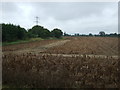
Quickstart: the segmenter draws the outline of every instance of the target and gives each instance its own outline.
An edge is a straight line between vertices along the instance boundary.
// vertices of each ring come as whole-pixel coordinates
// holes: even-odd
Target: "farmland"
[[[3,85],[11,87],[32,88],[61,88],[59,87],[66,88],[117,88],[120,86],[119,77],[118,78],[119,73],[118,62],[119,64],[118,57],[118,38],[114,37],[63,37],[66,39],[46,40],[36,41],[27,43],[11,45],[3,46],[3,56],[2,54],[3,62]],[[102,56],[104,55],[105,57]]]
[[[51,48],[46,51],[49,53],[56,53],[60,54],[58,53],[71,54],[87,54],[102,55],[107,55],[109,56],[114,55],[118,55],[118,38],[102,37],[88,37],[90,38],[86,37],[73,38],[75,37],[71,38],[71,41],[66,43],[63,45],[56,47]]]

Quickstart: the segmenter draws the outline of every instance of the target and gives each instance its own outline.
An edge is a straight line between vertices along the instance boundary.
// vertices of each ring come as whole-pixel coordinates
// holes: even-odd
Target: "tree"
[[[101,36],[105,36],[105,32],[104,31],[100,31],[99,34]]]
[[[45,38],[50,37],[50,31],[47,29],[41,26],[37,25],[33,27],[31,27],[33,28],[28,30],[29,34],[27,35],[38,37]]]
[[[41,32],[43,29],[43,27],[41,26],[35,25],[37,26],[33,26],[32,29],[29,29],[28,32],[36,36],[36,37],[40,37]]]
[[[52,37],[60,38],[63,34],[63,33],[60,29],[56,28],[52,30],[51,33]]]
[[[89,33],[89,36],[93,36],[92,33]]]
[[[74,36],[80,36],[80,34],[79,33],[75,33]]]
[[[11,41],[22,40],[26,38],[27,32],[24,28],[21,28],[18,24],[18,26],[11,24],[2,24],[2,39],[3,43],[5,41]]]
[[[27,38],[27,31],[23,28],[22,28],[19,26],[16,27],[19,29],[17,35],[18,39],[22,40],[26,38]]]
[[[64,31],[64,36],[71,36],[65,32]]]
[[[43,38],[47,38],[50,37],[50,31],[48,29],[44,29],[41,37]]]
[[[27,33],[27,38],[36,38],[36,35],[35,35],[30,32]]]

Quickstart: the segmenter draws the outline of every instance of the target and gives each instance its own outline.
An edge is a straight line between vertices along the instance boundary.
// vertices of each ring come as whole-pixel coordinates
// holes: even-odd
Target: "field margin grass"
[[[39,38],[30,38],[32,39],[21,40],[10,42],[2,42],[2,46],[4,46],[16,44],[26,43],[36,41],[40,41],[45,39]]]
[[[56,39],[65,40],[65,38],[64,37],[58,38],[51,37],[49,38],[43,38],[45,39],[41,38],[32,38],[24,40],[19,40],[11,42],[4,42],[0,43],[0,46],[4,46],[17,44],[25,43],[37,41],[45,40],[49,40]]]

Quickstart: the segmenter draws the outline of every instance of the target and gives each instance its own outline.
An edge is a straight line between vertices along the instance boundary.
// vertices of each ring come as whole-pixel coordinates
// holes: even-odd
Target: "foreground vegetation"
[[[5,85],[20,88],[118,88],[120,83],[119,82],[118,61],[117,59],[109,58],[103,59],[99,58],[81,57],[64,57],[60,56],[44,55],[28,53],[24,53],[22,54],[4,54],[3,57],[3,85]]]

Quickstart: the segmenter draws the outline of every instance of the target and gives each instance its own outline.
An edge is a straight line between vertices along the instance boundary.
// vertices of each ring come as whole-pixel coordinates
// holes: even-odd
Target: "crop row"
[[[8,86],[14,87],[31,88],[76,88],[115,88],[120,86],[119,83],[119,72],[118,63],[119,63],[117,59],[110,58],[102,59],[98,58],[80,57],[79,56],[75,57],[64,57],[60,56],[44,55],[28,53],[24,53],[26,54],[5,54],[2,56],[3,60],[3,70],[2,74],[3,78],[3,85]]]

